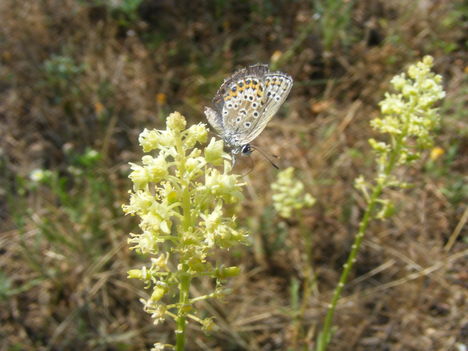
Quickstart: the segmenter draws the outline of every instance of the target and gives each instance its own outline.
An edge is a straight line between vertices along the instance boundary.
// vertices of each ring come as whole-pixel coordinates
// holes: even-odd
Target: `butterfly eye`
[[[250,145],[248,144],[244,145],[243,145],[241,149],[242,154],[246,155],[250,155],[252,152],[253,151]]]

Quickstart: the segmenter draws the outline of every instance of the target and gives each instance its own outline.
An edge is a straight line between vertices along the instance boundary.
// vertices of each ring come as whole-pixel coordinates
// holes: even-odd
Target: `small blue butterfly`
[[[213,99],[213,108],[206,107],[204,112],[208,121],[230,149],[233,155],[239,154],[248,155],[253,151],[250,143],[261,133],[287,97],[293,85],[293,79],[288,75],[281,72],[270,72],[268,66],[263,64],[257,64],[238,71],[224,81]]]

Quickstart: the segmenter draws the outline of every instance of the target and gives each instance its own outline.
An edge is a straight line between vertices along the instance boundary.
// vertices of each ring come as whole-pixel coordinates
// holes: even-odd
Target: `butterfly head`
[[[243,141],[241,139],[238,135],[224,132],[220,135],[222,138],[226,146],[230,151],[233,156],[236,155],[240,155],[247,156],[251,154],[253,150],[252,146],[250,144]]]
[[[253,151],[253,149],[251,145],[249,144],[244,144],[244,145],[233,147],[230,148],[232,154],[236,155],[239,154],[245,156],[249,156]],[[229,147],[229,144],[228,145]]]

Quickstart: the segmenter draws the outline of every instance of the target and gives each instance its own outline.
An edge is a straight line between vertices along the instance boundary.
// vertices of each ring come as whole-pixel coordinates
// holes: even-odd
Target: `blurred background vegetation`
[[[278,172],[257,154],[251,155],[255,168],[246,177],[246,198],[238,221],[251,232],[252,246],[239,248],[222,259],[228,264],[241,264],[243,273],[230,283],[234,293],[222,302],[204,302],[199,307],[216,318],[217,330],[207,336],[194,325],[189,331],[189,350],[307,350],[312,347],[332,291],[348,253],[364,204],[352,183],[359,174],[372,174],[372,155],[366,140],[374,134],[367,122],[378,114],[378,103],[389,86],[389,79],[428,53],[435,58],[435,71],[443,76],[447,96],[441,108],[443,119],[435,149],[411,170],[401,171],[401,177],[415,184],[410,189],[386,194],[397,202],[396,214],[389,221],[373,223],[335,319],[337,330],[329,350],[465,350],[468,343],[468,282],[467,183],[468,5],[462,0],[377,1],[327,0],[179,1],[159,0],[1,0],[0,5],[0,327],[0,350],[146,350],[155,342],[172,341],[171,325],[154,326],[138,300],[145,292],[137,282],[126,280],[126,270],[141,264],[142,258],[129,252],[126,239],[137,223],[122,214],[121,205],[127,201],[129,162],[140,158],[137,136],[143,128],[162,128],[167,114],[177,109],[193,123],[204,121],[203,106],[208,105],[223,79],[240,67],[261,62],[294,76],[295,84],[289,98],[256,143],[268,152],[279,155],[281,168],[293,166],[311,194],[317,199],[317,204],[292,220],[281,220],[272,208],[270,185]],[[313,267],[315,287],[304,300],[302,285],[309,267]],[[304,229],[309,233],[306,244],[312,246],[313,257],[304,253]],[[211,282],[203,282],[191,293],[202,294]],[[247,173],[250,163],[239,164],[239,172]]]

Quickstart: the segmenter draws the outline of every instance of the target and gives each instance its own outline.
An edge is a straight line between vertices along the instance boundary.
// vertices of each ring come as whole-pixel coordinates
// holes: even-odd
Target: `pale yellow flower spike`
[[[294,210],[300,210],[307,207],[312,207],[316,201],[309,193],[304,193],[304,185],[301,181],[294,177],[294,168],[290,167],[278,173],[276,182],[272,183],[273,197],[273,204],[276,211],[284,218],[291,218]]]
[[[131,233],[128,242],[131,249],[148,256],[150,263],[138,269],[133,269],[128,272],[128,277],[142,280],[150,291],[149,298],[142,300],[145,311],[152,315],[155,325],[169,317],[175,318],[177,327],[175,348],[181,351],[185,342],[185,328],[188,312],[191,318],[200,322],[204,330],[210,330],[213,323],[211,319],[194,318],[196,312],[189,294],[191,282],[195,279],[203,279],[210,278],[216,281],[216,290],[205,296],[198,296],[196,300],[223,296],[222,281],[239,273],[238,267],[226,267],[215,265],[210,258],[216,250],[247,243],[246,233],[236,228],[235,217],[225,215],[225,206],[238,204],[243,198],[240,176],[231,173],[230,156],[223,151],[223,142],[213,138],[207,146],[208,132],[205,124],[201,123],[188,127],[185,118],[177,111],[168,116],[165,130],[143,130],[138,139],[144,152],[149,153],[143,156],[139,164],[131,163],[131,172],[129,176],[133,184],[129,204],[123,206],[124,213],[139,216],[140,233]],[[155,343],[153,350],[162,350],[173,346]],[[179,298],[175,301],[171,301],[175,295]]]

